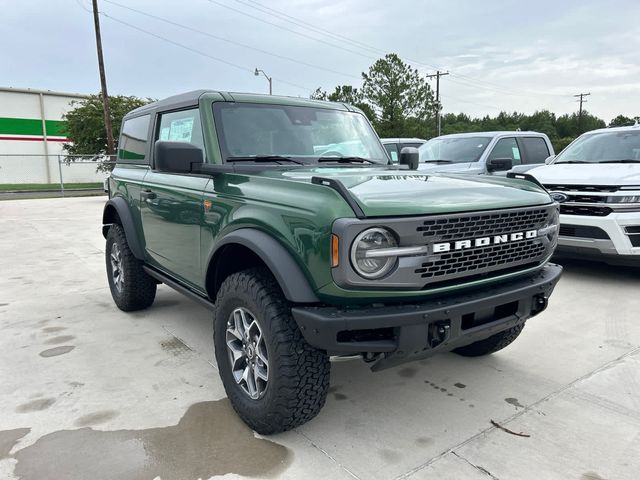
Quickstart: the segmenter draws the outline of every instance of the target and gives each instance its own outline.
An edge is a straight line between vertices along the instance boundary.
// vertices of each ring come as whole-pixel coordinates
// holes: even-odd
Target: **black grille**
[[[619,188],[616,186],[609,186],[587,185],[544,185],[548,191],[578,192],[616,192]]]
[[[571,225],[565,224],[560,225],[560,236],[577,237],[583,238],[600,239],[610,239],[607,233],[602,229],[598,227],[591,226]]]
[[[517,242],[457,251],[441,255],[439,260],[422,263],[422,268],[415,270],[424,278],[435,278],[460,274],[472,273],[479,270],[494,269],[515,264],[527,264],[544,254],[546,247],[538,240],[537,242],[526,240]]]
[[[629,235],[629,238],[631,243],[633,247],[640,247],[640,235]]]
[[[590,206],[579,206],[568,204],[560,204],[560,214],[573,215],[598,216],[605,216],[609,215],[612,211],[612,209],[608,207]]]
[[[438,237],[438,241],[457,240],[473,237],[479,237],[523,231],[542,226],[546,223],[548,213],[547,209],[534,209],[530,210],[477,215],[470,215],[431,220],[426,220],[417,230],[430,240],[434,237]]]
[[[450,251],[430,255],[414,272],[421,277],[429,281],[426,286],[430,288],[461,277],[467,279],[480,278],[492,272],[507,273],[538,265],[550,254],[551,245],[556,240],[545,236],[508,241],[510,233],[521,233],[542,228],[548,224],[557,207],[534,208],[458,215],[424,220],[417,230],[430,244],[451,242],[452,247]],[[454,251],[455,241],[472,240],[475,245],[474,239],[487,238],[492,242],[488,245],[479,245]]]

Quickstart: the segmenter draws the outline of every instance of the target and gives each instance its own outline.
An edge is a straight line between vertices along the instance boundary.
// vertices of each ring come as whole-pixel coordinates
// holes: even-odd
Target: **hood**
[[[544,185],[613,185],[617,186],[634,185],[640,185],[640,164],[551,164],[532,169],[527,172],[532,175]]]
[[[264,173],[269,176],[278,175],[283,179],[299,182],[310,182],[313,176],[334,178],[341,181],[358,203],[367,216],[418,215],[509,208],[524,206],[547,204],[551,202],[549,195],[533,183],[526,181],[480,176],[459,176],[436,174],[431,175],[420,172],[383,167],[361,168],[336,168],[318,167]]]

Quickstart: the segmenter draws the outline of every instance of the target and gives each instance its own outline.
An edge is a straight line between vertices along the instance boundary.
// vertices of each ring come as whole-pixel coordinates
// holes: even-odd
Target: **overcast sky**
[[[268,93],[267,79],[252,75],[256,66],[273,76],[274,94],[307,96],[317,87],[330,90],[338,84],[360,85],[360,74],[385,53],[394,52],[426,74],[438,68],[452,72],[440,80],[444,111],[493,116],[501,110],[532,112],[537,109],[549,109],[559,114],[578,110],[574,93],[591,92],[586,108],[607,121],[618,114],[640,115],[640,6],[639,0],[540,0],[536,2],[485,0],[408,1],[404,0],[184,0],[169,2],[148,0],[99,0],[106,67],[109,93],[159,98],[197,88]],[[0,21],[0,85],[88,93],[100,91],[98,75],[90,0],[3,0]],[[117,5],[121,4],[159,18],[152,18]],[[191,30],[167,23],[163,19],[186,26]]]

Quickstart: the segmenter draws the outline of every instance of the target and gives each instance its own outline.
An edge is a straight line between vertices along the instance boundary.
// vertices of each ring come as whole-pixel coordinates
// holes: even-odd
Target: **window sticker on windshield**
[[[168,140],[173,141],[190,142],[193,128],[194,118],[185,118],[172,121],[169,128]]]
[[[514,160],[520,160],[520,152],[518,147],[512,147],[512,155]]]

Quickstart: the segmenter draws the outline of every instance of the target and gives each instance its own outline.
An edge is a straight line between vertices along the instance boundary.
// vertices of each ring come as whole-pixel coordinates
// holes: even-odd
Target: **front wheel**
[[[520,334],[524,327],[524,323],[493,335],[483,340],[478,341],[468,345],[454,349],[453,352],[463,356],[472,357],[487,355],[503,349],[513,342]]]
[[[155,299],[157,285],[156,281],[145,272],[140,261],[135,258],[128,245],[123,228],[118,224],[113,224],[109,229],[106,241],[106,266],[108,281],[113,299],[117,306],[124,311],[134,311],[149,307]]]
[[[276,281],[267,270],[255,268],[232,274],[224,281],[217,295],[214,314],[214,339],[216,359],[225,390],[235,410],[245,423],[260,434],[271,434],[288,430],[307,422],[317,415],[325,403],[329,385],[330,365],[326,352],[313,348],[306,342],[291,315],[290,308]]]

